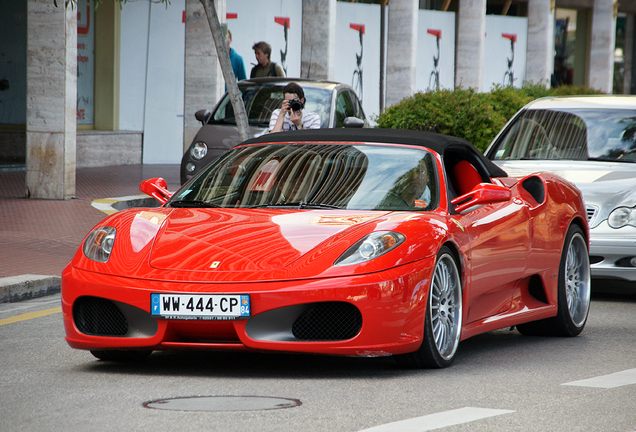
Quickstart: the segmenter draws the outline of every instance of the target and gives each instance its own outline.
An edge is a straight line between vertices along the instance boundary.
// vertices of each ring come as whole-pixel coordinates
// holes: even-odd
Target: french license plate
[[[151,312],[153,316],[175,319],[196,319],[219,320],[230,320],[250,317],[250,295],[211,294],[207,295],[200,294],[172,293],[151,293]]]

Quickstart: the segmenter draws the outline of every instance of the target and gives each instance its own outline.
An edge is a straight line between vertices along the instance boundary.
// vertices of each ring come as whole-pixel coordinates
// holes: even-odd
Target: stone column
[[[301,78],[333,80],[334,76],[335,51],[336,47],[335,35],[336,29],[336,0],[302,0],[302,29]]]
[[[26,181],[26,196],[32,198],[55,199],[68,199],[75,196],[77,80],[77,10],[71,7],[65,8],[64,1],[58,1],[59,7],[55,6],[52,0],[28,0],[27,55]]]
[[[389,107],[414,94],[416,87],[416,69],[419,4],[419,0],[391,0],[388,4],[389,9],[388,26],[387,61],[386,84],[386,106]]]
[[[538,83],[543,82],[549,87],[552,73],[554,68],[554,30],[555,10],[553,6],[553,0],[528,0],[528,32],[526,71],[526,80],[531,82]]]
[[[183,148],[185,153],[202,124],[195,119],[194,114],[197,110],[204,109],[212,110],[225,91],[225,85],[208,21],[204,8],[200,0],[186,0],[185,48],[184,97],[184,137]],[[221,23],[225,23],[226,11],[226,0],[215,0],[216,11]]]
[[[459,5],[459,11],[457,15],[456,38],[455,85],[465,88],[472,88],[481,93],[482,88],[485,34],[485,24],[486,0],[460,0]]]
[[[590,57],[590,65],[588,79],[589,87],[597,89],[607,93],[612,93],[613,85],[614,57],[617,3],[615,0],[594,0],[592,22]]]

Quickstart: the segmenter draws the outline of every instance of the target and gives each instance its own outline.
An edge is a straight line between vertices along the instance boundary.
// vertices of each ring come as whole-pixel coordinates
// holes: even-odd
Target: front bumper
[[[247,283],[204,283],[153,281],[92,273],[69,266],[62,273],[62,307],[67,341],[71,347],[81,349],[157,349],[250,350],[296,352],[359,356],[379,356],[405,353],[417,350],[421,344],[427,296],[435,261],[434,257],[377,273],[355,276],[313,280]],[[251,302],[251,318],[228,321],[157,319],[150,314],[150,295],[155,292],[249,294]],[[345,333],[341,339],[300,340],[292,329],[302,319],[329,328],[337,320],[317,310],[325,307],[339,314],[358,314],[361,318],[361,325],[354,335]]]
[[[631,264],[631,258],[636,258],[636,227],[625,227],[618,229],[614,229],[609,226],[605,220],[601,224],[590,230],[590,258],[592,277],[598,279],[614,279],[632,282],[636,282],[636,267]]]

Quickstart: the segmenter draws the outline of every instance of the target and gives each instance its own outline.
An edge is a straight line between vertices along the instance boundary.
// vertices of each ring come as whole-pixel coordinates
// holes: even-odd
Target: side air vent
[[[325,302],[311,305],[294,321],[292,328],[292,332],[295,338],[306,341],[326,341],[345,340],[353,338],[360,332],[362,325],[362,316],[359,310],[353,304],[342,302]]]
[[[102,336],[123,336],[127,334],[128,330],[128,322],[122,313],[112,301],[100,297],[79,297],[75,302],[73,308],[73,316],[74,322],[79,331],[87,335]]]
[[[548,302],[547,297],[545,293],[544,287],[539,276],[533,275],[530,279],[528,285],[528,291],[531,296],[540,301],[547,304]]]
[[[540,178],[535,176],[531,176],[522,181],[522,185],[525,190],[531,195],[538,204],[542,204],[545,199],[545,187],[543,182]]]

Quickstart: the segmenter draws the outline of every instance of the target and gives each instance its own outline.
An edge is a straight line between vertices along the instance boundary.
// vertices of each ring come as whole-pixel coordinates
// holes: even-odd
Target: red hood
[[[237,272],[270,271],[286,267],[333,236],[357,224],[384,216],[383,212],[330,211],[314,210],[224,209],[222,213],[212,210],[176,209],[166,218],[156,236],[150,259],[150,265],[157,269],[190,271]]]
[[[435,254],[447,231],[445,217],[431,213],[331,210],[239,209],[185,209],[160,208],[156,209],[131,209],[118,212],[104,219],[99,225],[116,227],[117,235],[112,255],[106,264],[85,257],[80,246],[72,261],[75,267],[96,273],[171,281],[188,281],[212,283],[302,279],[362,274],[391,268]],[[352,245],[366,235],[376,229],[402,232],[407,238],[407,244],[386,255],[364,263],[348,266],[333,266],[334,262]]]

